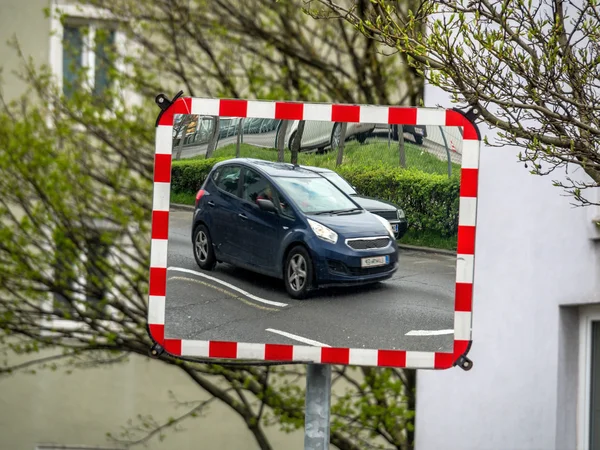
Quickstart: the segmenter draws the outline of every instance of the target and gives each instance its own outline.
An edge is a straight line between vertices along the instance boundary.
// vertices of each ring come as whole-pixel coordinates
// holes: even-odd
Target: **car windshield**
[[[320,174],[328,179],[344,192],[349,195],[353,195],[357,193],[354,188],[343,178],[335,172],[325,172]]]
[[[316,214],[337,213],[356,210],[358,208],[352,201],[331,183],[325,179],[321,177],[299,178],[301,177],[277,177],[278,184],[282,191],[297,204],[300,209],[306,214]]]

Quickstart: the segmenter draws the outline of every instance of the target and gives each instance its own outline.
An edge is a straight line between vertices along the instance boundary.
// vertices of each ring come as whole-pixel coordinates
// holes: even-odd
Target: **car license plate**
[[[425,134],[424,133],[423,129],[419,128],[415,128],[415,133],[421,135]]]
[[[398,224],[392,224],[392,228],[394,232],[398,232],[399,227]]]
[[[373,267],[385,265],[389,263],[389,256],[385,255],[387,256],[368,257],[364,258],[361,259],[361,267]]]

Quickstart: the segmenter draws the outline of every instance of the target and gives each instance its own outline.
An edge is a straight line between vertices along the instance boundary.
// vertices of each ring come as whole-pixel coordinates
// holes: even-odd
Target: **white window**
[[[577,429],[577,450],[600,450],[600,305],[580,307],[579,356],[578,405]]]
[[[79,87],[87,87],[99,97],[104,89],[111,85],[111,67],[120,70],[124,69],[122,63],[115,55],[122,54],[125,40],[123,33],[119,31],[119,20],[111,15],[108,11],[88,5],[71,4],[61,5],[54,4],[51,12],[50,65],[60,87],[65,95],[70,96]]]

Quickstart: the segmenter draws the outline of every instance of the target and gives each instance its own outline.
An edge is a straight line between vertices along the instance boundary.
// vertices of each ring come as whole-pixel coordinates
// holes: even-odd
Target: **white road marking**
[[[438,335],[453,334],[455,330],[453,329],[447,329],[445,330],[412,330],[405,334],[407,336],[427,336]]]
[[[166,270],[188,273],[206,278],[218,283],[222,284],[230,289],[238,292],[249,298],[261,303],[267,304],[275,306],[284,307],[288,306],[288,304],[269,300],[256,296],[233,285],[217,278],[195,271],[188,269],[176,267],[170,267]]]
[[[329,345],[321,343],[317,341],[306,338],[283,331],[270,328],[264,330],[270,332],[277,334],[287,337],[290,339],[294,340],[310,345],[320,347],[330,347]]]

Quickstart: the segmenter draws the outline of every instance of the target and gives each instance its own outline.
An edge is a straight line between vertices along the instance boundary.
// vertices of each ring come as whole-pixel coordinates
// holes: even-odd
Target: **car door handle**
[[[239,217],[244,220],[247,220],[247,216],[241,213],[237,215],[239,216],[237,217]]]
[[[207,202],[209,206],[214,207],[215,205],[216,204],[212,201],[209,201]]]

